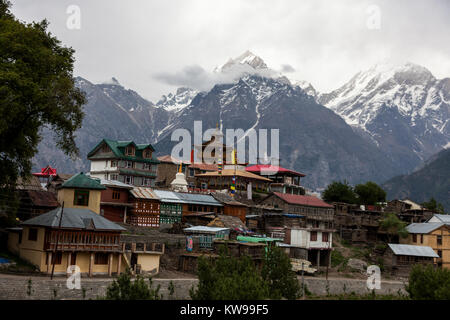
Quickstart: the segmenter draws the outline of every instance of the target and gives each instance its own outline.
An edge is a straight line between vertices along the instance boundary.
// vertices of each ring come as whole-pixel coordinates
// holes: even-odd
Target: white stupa
[[[185,177],[185,174],[181,172],[179,172],[176,174],[176,178],[171,182],[171,186],[172,190],[182,192],[187,192],[188,190],[187,185],[188,187],[188,184]]]

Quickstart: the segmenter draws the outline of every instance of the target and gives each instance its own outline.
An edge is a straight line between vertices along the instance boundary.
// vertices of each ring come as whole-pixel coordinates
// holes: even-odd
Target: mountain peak
[[[263,59],[251,52],[251,51],[247,50],[242,54],[235,58],[230,58],[226,63],[221,66],[215,68],[214,71],[217,72],[226,72],[236,69],[234,68],[246,67],[248,66],[255,70],[264,69],[269,69]]]
[[[114,77],[111,77],[113,78],[107,80],[103,82],[102,83],[102,84],[115,85],[121,86],[121,85],[118,80]]]

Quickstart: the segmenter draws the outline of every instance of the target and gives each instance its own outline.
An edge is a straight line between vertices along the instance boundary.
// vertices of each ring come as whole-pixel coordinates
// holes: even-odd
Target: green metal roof
[[[282,241],[284,240],[280,238],[262,237],[257,237],[243,236],[239,236],[236,238],[238,241],[247,242],[252,242],[256,243],[267,242]]]
[[[156,177],[156,173],[143,171],[126,168],[119,168],[120,175],[121,174],[132,175],[139,176],[152,177]]]
[[[106,190],[106,187],[101,184],[99,180],[94,179],[87,176],[83,173],[79,173],[79,174],[73,176],[65,182],[63,183],[61,187],[64,188],[72,188],[98,190]]]
[[[159,163],[158,159],[149,159],[143,158],[143,150],[149,147],[152,151],[156,151],[151,144],[137,144],[132,141],[119,141],[107,139],[102,139],[87,155],[88,159],[105,158],[105,156],[97,157],[99,156],[94,156],[95,153],[102,144],[105,143],[109,146],[115,156],[115,158],[119,158],[124,160],[128,160],[144,162],[153,163]],[[136,151],[135,156],[129,156],[124,153],[126,147],[131,144],[136,147]]]

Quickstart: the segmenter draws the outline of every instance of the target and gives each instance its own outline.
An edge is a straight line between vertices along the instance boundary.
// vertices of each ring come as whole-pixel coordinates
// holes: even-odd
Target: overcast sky
[[[189,84],[189,72],[200,70],[206,76],[216,66],[224,63],[231,57],[236,57],[248,49],[262,58],[270,68],[284,71],[289,78],[309,81],[322,93],[339,87],[357,72],[382,60],[397,63],[409,61],[426,66],[437,78],[450,77],[450,0],[363,1],[359,0],[321,1],[227,0],[223,1],[209,0],[135,0],[131,1],[119,0],[13,0],[12,12],[20,19],[28,22],[46,19],[50,21],[50,29],[65,45],[73,47],[76,51],[75,74],[97,83],[115,77],[123,85],[136,91],[144,97],[156,102],[161,95],[176,90],[176,85],[166,80],[179,76],[179,84]],[[77,5],[80,10],[80,29],[68,29],[67,20],[75,16],[66,13],[69,5]]]

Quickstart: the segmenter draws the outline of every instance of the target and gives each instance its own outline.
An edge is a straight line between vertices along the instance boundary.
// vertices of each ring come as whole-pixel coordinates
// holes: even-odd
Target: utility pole
[[[55,265],[56,259],[55,261],[56,256],[57,248],[59,240],[59,234],[61,227],[63,213],[64,207],[64,201],[62,204],[61,212],[58,229],[56,233],[57,236],[55,246],[53,252],[52,260],[52,264],[51,281],[53,278]]]
[[[302,298],[305,299],[305,291],[304,276],[304,262],[302,262]]]

